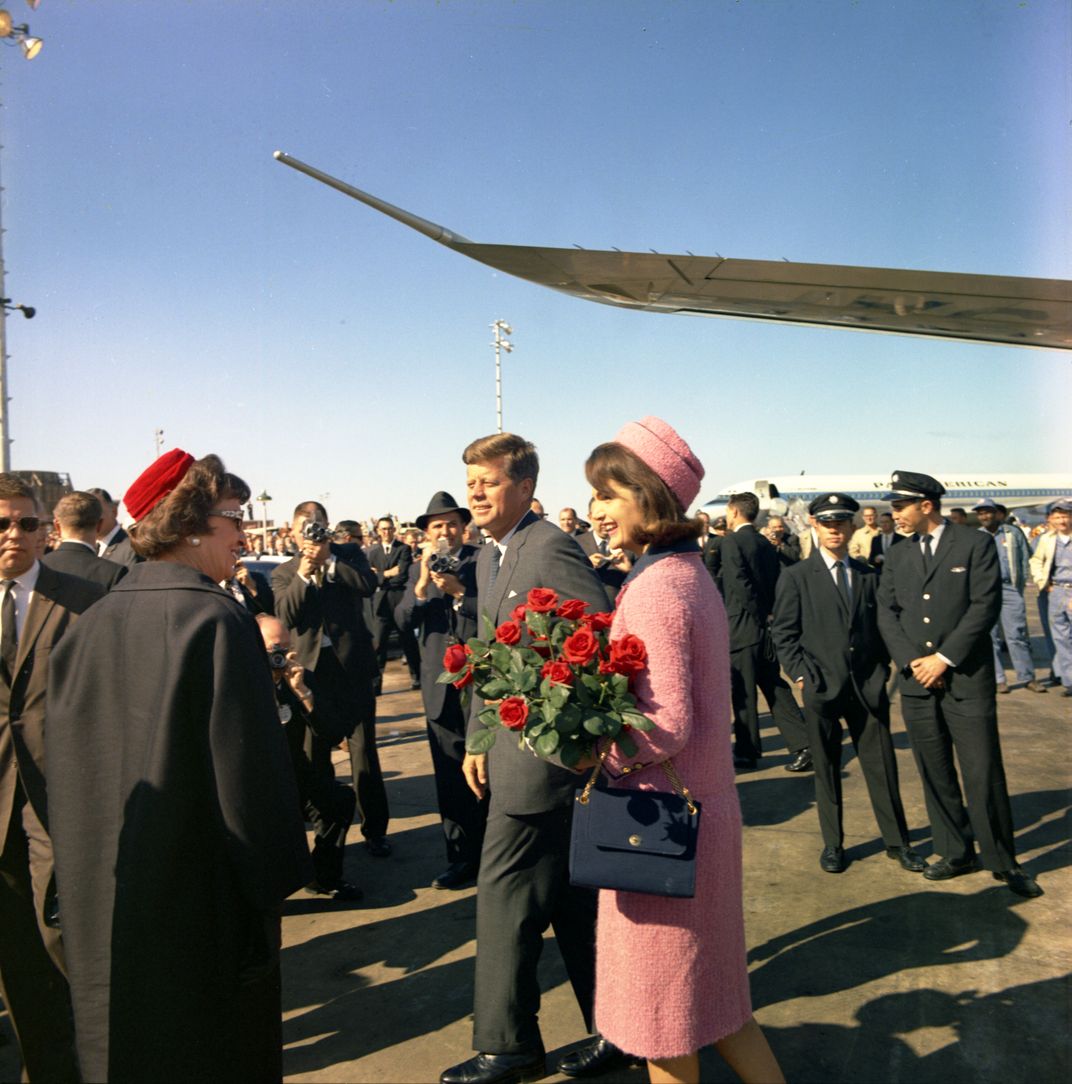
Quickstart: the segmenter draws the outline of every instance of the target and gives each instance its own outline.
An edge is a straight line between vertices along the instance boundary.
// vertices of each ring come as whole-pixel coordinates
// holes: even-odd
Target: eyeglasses
[[[229,519],[235,522],[236,526],[240,529],[244,518],[244,513],[240,510],[215,510],[209,510],[208,514]]]
[[[22,532],[27,533],[33,533],[38,530],[42,521],[39,517],[34,516],[30,516],[15,518],[4,516],[0,518],[0,533],[8,532],[12,525],[18,525]]]

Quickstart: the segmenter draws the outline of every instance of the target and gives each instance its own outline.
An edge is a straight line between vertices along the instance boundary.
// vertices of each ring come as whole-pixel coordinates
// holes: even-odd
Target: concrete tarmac
[[[840,875],[823,874],[811,774],[787,775],[785,747],[768,717],[763,720],[765,755],[759,770],[737,776],[744,819],[745,904],[752,993],[756,1013],[790,1081],[967,1084],[1068,1081],[1072,1076],[1069,1047],[1070,1000],[1069,747],[1072,701],[1053,688],[1044,696],[1017,689],[998,698],[999,721],[1021,862],[1047,893],[1037,900],[1021,900],[985,871],[935,884],[885,858],[856,760],[847,741],[843,768],[848,869]],[[366,853],[358,827],[350,830],[345,873],[366,891],[359,904],[331,904],[299,893],[284,904],[283,934],[285,1074],[294,1082],[435,1082],[443,1069],[470,1056],[476,889],[446,892],[428,887],[445,862],[419,693],[411,691],[402,662],[389,663],[378,719],[379,746],[391,808],[392,857],[377,860]],[[553,1071],[558,1059],[583,1039],[583,1026],[552,937],[540,965],[545,994],[540,1017],[552,1082],[569,1079]],[[928,857],[933,851],[919,781],[895,701],[893,715],[901,788],[914,845]],[[17,1049],[6,1012],[0,1020],[0,1081],[18,1080]],[[702,1053],[703,1080],[717,1084],[737,1079],[712,1049]],[[610,1084],[647,1080],[642,1067],[598,1078]],[[146,1079],[167,1080],[166,1066],[146,1067]],[[350,769],[344,753],[336,752],[337,769],[344,778]]]

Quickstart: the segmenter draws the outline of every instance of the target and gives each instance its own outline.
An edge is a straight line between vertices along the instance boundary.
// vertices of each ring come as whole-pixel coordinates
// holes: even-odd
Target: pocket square
[[[517,597],[518,593],[516,590],[511,590],[508,594],[507,598],[510,599]]]
[[[957,566],[950,569],[950,573],[962,573],[967,571],[967,566]]]

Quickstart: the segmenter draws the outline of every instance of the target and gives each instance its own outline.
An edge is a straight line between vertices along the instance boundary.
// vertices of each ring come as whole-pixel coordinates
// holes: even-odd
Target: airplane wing
[[[392,217],[451,249],[498,270],[586,300],[656,312],[729,317],[1044,348],[1072,349],[1072,282],[1063,280],[734,259],[700,256],[480,244],[367,193],[277,150],[276,160]]]

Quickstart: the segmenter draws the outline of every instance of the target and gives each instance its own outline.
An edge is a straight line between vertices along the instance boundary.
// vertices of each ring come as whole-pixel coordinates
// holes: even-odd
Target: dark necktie
[[[835,565],[836,585],[847,613],[851,613],[851,599],[847,572],[843,561],[836,561]]]
[[[920,536],[923,546],[922,550],[924,571],[929,573],[934,555],[931,548],[932,538],[931,534],[927,533]]]
[[[17,637],[16,610],[14,594],[15,580],[3,580],[4,595],[0,611],[0,624],[2,628],[0,635],[0,653],[4,666],[6,680],[10,686],[14,676],[17,651]]]
[[[598,551],[604,556],[609,556],[609,547],[607,541],[604,539],[599,542],[598,547]]]
[[[491,543],[492,552],[491,563],[487,585],[487,591],[489,596],[497,578],[499,570],[501,557],[501,553],[497,544]]]

